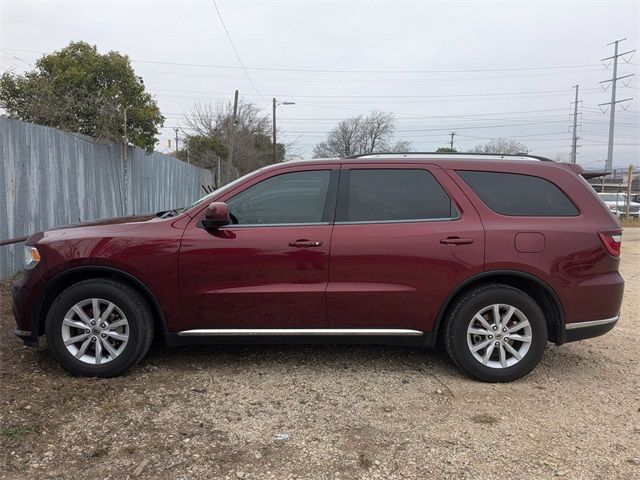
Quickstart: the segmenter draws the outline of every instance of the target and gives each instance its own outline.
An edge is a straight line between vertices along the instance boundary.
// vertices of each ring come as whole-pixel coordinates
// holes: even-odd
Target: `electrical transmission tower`
[[[574,107],[573,118],[573,129],[572,140],[571,159],[571,163],[576,163],[577,149],[578,145],[577,144],[578,137],[577,134],[577,129],[578,125],[577,121],[578,115],[578,106],[579,102],[578,97],[579,85],[576,85],[572,88],[575,88],[575,101],[572,103]]]
[[[614,45],[614,55],[601,60],[607,68],[612,62],[613,66],[613,74],[611,79],[600,82],[600,84],[606,84],[611,82],[611,98],[610,102],[599,104],[600,107],[607,106],[610,110],[609,136],[608,139],[608,149],[605,169],[608,173],[612,171],[613,159],[614,132],[616,104],[630,101],[634,99],[632,97],[618,100],[616,98],[616,92],[617,82],[621,79],[624,86],[628,86],[631,80],[624,81],[624,79],[629,79],[636,74],[623,75],[618,77],[618,58],[623,58],[625,63],[629,63],[631,54],[635,52],[635,49],[627,51],[622,53],[618,53],[619,43],[627,39],[623,38],[610,43],[607,46]],[[611,61],[608,65],[604,62]],[[609,87],[604,87],[605,91]],[[623,105],[623,109],[627,109]]]

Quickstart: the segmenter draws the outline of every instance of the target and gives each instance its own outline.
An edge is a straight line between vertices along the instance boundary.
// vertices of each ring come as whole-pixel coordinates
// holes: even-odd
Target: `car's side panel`
[[[330,278],[327,293],[330,326],[337,328],[405,328],[427,331],[432,330],[440,305],[457,284],[483,270],[484,232],[476,210],[455,184],[438,167],[432,166],[394,163],[390,165],[378,162],[367,165],[358,164],[356,168],[424,168],[430,171],[455,202],[461,217],[455,220],[376,223],[336,223],[332,240]],[[469,239],[472,243],[458,245],[444,244],[440,240],[453,236]]]
[[[216,328],[319,328],[328,326],[324,293],[327,283],[332,225],[254,227],[228,226],[212,232],[198,227],[195,219],[185,232],[180,253],[180,281],[185,320],[181,329]],[[299,239],[322,243],[318,247],[302,248],[289,245]]]
[[[540,176],[554,183],[571,199],[580,211],[579,216],[557,217],[510,216],[498,214],[486,206],[469,186],[451,169],[447,170],[449,174],[472,201],[480,213],[486,232],[486,259],[485,270],[514,270],[531,274],[549,284],[560,298],[564,310],[566,323],[608,318],[617,315],[621,304],[624,282],[618,273],[619,259],[608,254],[604,249],[597,232],[601,230],[619,228],[615,220],[599,201],[593,192],[589,191],[575,174],[552,165],[544,171],[531,169],[528,165],[512,165],[498,169],[487,165],[474,165],[470,167],[462,165],[461,169],[520,173]],[[535,242],[537,248],[519,248],[518,238],[543,239]]]
[[[54,230],[33,237],[29,240],[33,242],[43,239],[38,245],[42,258],[40,264],[30,274],[26,287],[33,295],[23,303],[32,306],[37,305],[47,283],[70,269],[95,266],[112,268],[126,273],[134,277],[147,287],[160,306],[166,321],[168,329],[179,325],[182,317],[177,279],[177,255],[181,237],[189,218],[185,216],[177,219],[158,219],[139,224],[134,228],[130,225],[107,225]],[[21,316],[30,322],[35,312],[30,309]],[[30,289],[30,283],[40,287]],[[122,234],[121,229],[126,229],[126,235]]]
[[[228,225],[215,230],[206,230],[199,225],[202,213],[197,213],[185,230],[180,250],[180,276],[181,296],[185,319],[182,330],[209,328],[319,328],[327,326],[325,294],[328,278],[329,252],[333,227],[332,218],[326,218],[324,223],[309,224],[251,225]],[[279,174],[312,170],[333,170],[325,205],[326,215],[333,215],[339,167],[335,165],[327,167],[297,165],[269,171],[217,200],[224,201],[259,182]]]

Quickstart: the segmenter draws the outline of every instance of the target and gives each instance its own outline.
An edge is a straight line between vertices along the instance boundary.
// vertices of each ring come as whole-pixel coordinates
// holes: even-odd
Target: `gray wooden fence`
[[[156,152],[149,154],[138,148],[128,148],[125,156],[121,145],[96,141],[85,136],[73,134],[0,116],[0,240],[27,235],[51,227],[110,217],[159,211],[186,205],[205,194],[202,185],[212,185],[212,172],[188,164],[173,157]],[[0,246],[0,279],[7,278],[22,267],[22,244]]]

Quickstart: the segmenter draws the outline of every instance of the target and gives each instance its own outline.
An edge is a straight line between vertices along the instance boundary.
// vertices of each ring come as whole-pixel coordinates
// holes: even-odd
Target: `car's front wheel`
[[[450,356],[456,364],[473,377],[483,381],[494,382],[503,382],[515,380],[529,373],[541,361],[547,342],[547,327],[544,315],[538,304],[525,292],[507,285],[493,284],[475,288],[460,297],[450,310],[445,321],[444,343]]]
[[[53,303],[46,318],[46,331],[47,345],[61,365],[71,373],[84,376],[112,377],[120,374],[132,367],[142,359],[148,350],[153,336],[153,322],[150,310],[145,300],[136,290],[125,284],[109,279],[90,279],[74,284],[62,292]]]

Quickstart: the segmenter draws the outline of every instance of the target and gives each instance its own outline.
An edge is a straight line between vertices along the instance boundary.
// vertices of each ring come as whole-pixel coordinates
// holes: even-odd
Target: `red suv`
[[[162,336],[166,344],[285,342],[312,341],[397,344],[430,347],[442,342],[454,362],[471,376],[484,381],[510,381],[529,373],[542,358],[547,341],[559,344],[601,335],[617,323],[625,283],[618,272],[622,228],[580,174],[582,168],[536,157],[465,154],[380,154],[348,158],[279,163],[251,173],[187,207],[144,217],[121,218],[46,231],[30,236],[25,245],[25,274],[13,287],[16,333],[28,345],[35,345],[44,333],[50,351],[65,368],[74,374],[108,377],[125,372],[144,357],[155,334]]]

